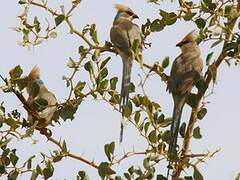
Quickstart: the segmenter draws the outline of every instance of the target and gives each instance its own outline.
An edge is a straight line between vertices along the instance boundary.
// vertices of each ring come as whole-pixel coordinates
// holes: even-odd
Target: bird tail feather
[[[171,132],[170,140],[168,152],[169,158],[169,164],[168,168],[167,177],[169,176],[170,166],[171,164],[174,160],[174,153],[176,153],[177,140],[178,136],[179,129],[181,118],[183,106],[184,106],[186,97],[184,96],[180,96],[182,97],[176,96],[178,97],[174,97],[174,108],[173,112],[172,121],[170,132]]]
[[[122,114],[122,117],[124,117],[124,110],[128,102],[129,98],[129,87],[131,79],[131,75],[132,63],[128,58],[127,60],[123,60],[123,64],[122,81],[121,87],[120,104],[120,110]],[[122,142],[123,136],[123,123],[121,123],[120,140],[120,142]]]

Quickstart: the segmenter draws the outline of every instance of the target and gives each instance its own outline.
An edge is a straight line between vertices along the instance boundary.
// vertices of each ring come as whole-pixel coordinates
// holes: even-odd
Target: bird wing
[[[114,45],[122,51],[124,52],[128,52],[129,48],[131,47],[135,40],[138,40],[141,47],[142,49],[142,37],[141,32],[138,26],[130,21],[126,20],[122,20],[111,28],[110,35],[111,40]]]
[[[196,61],[196,59],[192,61],[186,61],[181,55],[177,57],[173,63],[170,75],[170,79],[168,84],[168,88],[170,92],[174,92],[173,93],[182,95],[190,92],[194,84],[195,79],[200,77],[200,76],[202,69],[202,65],[198,62],[202,62],[200,58],[199,61]],[[197,62],[199,65],[199,66],[196,64]]]

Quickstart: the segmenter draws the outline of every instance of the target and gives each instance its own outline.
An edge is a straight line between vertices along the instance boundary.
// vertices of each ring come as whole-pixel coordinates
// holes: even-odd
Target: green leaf
[[[11,79],[15,79],[20,77],[22,75],[23,71],[21,67],[19,66],[21,65],[18,65],[15,67],[11,70],[10,70],[9,74],[10,74]]]
[[[179,132],[183,139],[185,136],[186,123],[184,121],[180,127]]]
[[[197,26],[199,29],[203,29],[205,27],[206,23],[206,22],[203,18],[199,18],[195,20],[195,22]]]
[[[205,108],[201,108],[201,109],[198,113],[197,115],[198,119],[202,120],[205,116],[207,113],[207,109]]]
[[[185,16],[182,18],[186,21],[188,21],[192,20],[192,18],[198,13],[186,12]]]
[[[60,15],[55,18],[55,22],[56,26],[57,26],[62,23],[65,19],[65,15],[63,14]]]
[[[78,97],[82,98],[84,94],[83,95],[82,91],[84,88],[86,84],[86,82],[79,81],[74,89],[74,93],[76,97]]]
[[[141,116],[141,112],[140,114],[141,111],[136,111],[134,118],[136,124],[138,124]]]
[[[210,65],[209,64],[214,52],[212,52],[208,54],[206,58],[206,65]]]
[[[39,81],[34,81],[32,85],[31,92],[33,98],[35,98],[39,93],[40,89],[40,85]]]
[[[165,25],[166,26],[163,20],[155,19],[157,20],[155,20],[151,23],[150,28],[152,32],[158,32],[164,29]]]
[[[78,108],[78,106],[74,106],[69,104],[70,105],[65,105],[60,111],[60,117],[65,121],[68,119],[73,120],[74,118],[74,116]]]
[[[37,170],[33,170],[32,173],[31,178],[30,176],[30,180],[36,180],[39,174],[35,171]]]
[[[5,123],[13,129],[16,129],[18,127],[17,123],[14,119],[10,118],[6,118],[8,119],[5,119]]]
[[[167,19],[165,19],[165,21],[166,25],[170,25],[174,24],[177,20],[177,16],[174,12],[170,12],[172,13],[169,13],[169,15]]]
[[[105,162],[102,162],[98,167],[98,172],[100,176],[100,177],[105,178],[105,177],[116,173],[116,172],[109,167],[109,163]]]
[[[149,133],[148,138],[150,142],[155,144],[155,142],[156,144],[158,140],[157,136],[157,132],[158,131],[154,130]]]
[[[26,4],[26,0],[19,0],[18,3],[22,5],[22,4]]]
[[[88,71],[91,75],[93,72],[93,66],[91,61],[88,61],[84,66],[85,70]]]
[[[165,176],[161,175],[157,175],[157,180],[167,180],[167,178]]]
[[[129,86],[129,93],[131,93],[135,92],[135,85],[132,83],[130,83]]]
[[[100,69],[103,69],[109,61],[111,58],[112,57],[108,57],[104,60],[103,60],[100,66]]]
[[[201,133],[200,132],[200,127],[196,127],[193,132],[193,137],[196,139],[201,139],[202,137]]]
[[[169,144],[171,136],[171,134],[170,130],[166,130],[162,135],[162,140],[168,143]]]
[[[114,90],[116,89],[116,85],[118,81],[118,78],[116,77],[114,77],[110,79],[110,87],[113,91]]]
[[[17,163],[19,158],[18,155],[17,157],[15,153],[11,153],[10,156],[10,160],[14,167]]]
[[[38,98],[35,100],[34,101],[33,105],[34,109],[35,109],[39,112],[43,111],[46,107],[47,109],[48,103],[48,101],[46,99],[42,98]]]
[[[124,115],[127,119],[128,118],[131,116],[132,112],[132,104],[129,100],[127,104],[124,108],[123,106],[124,110]]]
[[[115,142],[111,142],[110,145],[109,150],[111,154],[114,154],[115,146]]]
[[[85,171],[79,171],[78,174],[80,176],[80,180],[89,180],[89,178]]]
[[[144,125],[144,130],[145,134],[147,134],[150,124],[150,122],[146,122]]]
[[[220,39],[216,41],[211,45],[211,49],[212,48],[216,46],[222,42],[223,42],[223,39]]]
[[[193,174],[194,180],[204,180],[203,176],[202,175],[199,170],[198,170],[196,166],[193,166],[194,170]]]
[[[169,57],[167,57],[169,56],[165,57],[162,63],[162,67],[165,68],[169,65]]]
[[[162,126],[163,128],[169,126],[171,124],[172,120],[173,119],[169,117],[169,118],[164,119],[164,121],[159,124],[161,128]]]
[[[11,171],[8,175],[8,180],[17,180],[17,178],[19,174],[19,172],[18,171],[14,169],[14,170]]]
[[[110,145],[109,144],[105,144],[104,146],[104,150],[105,154],[107,157],[110,162],[111,160],[111,154],[109,148],[110,150]]]
[[[149,158],[145,158],[143,162],[143,166],[146,170],[150,170],[151,168],[149,160]]]
[[[32,156],[28,159],[26,163],[27,163],[27,168],[29,171],[32,167],[32,160],[37,156],[34,155]]]
[[[36,32],[39,33],[41,30],[40,23],[36,15],[34,18],[34,27]]]

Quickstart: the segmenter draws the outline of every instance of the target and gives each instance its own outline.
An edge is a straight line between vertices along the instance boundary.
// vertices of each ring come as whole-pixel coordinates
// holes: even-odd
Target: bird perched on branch
[[[200,49],[196,41],[196,36],[193,30],[183,38],[176,46],[180,47],[182,53],[177,57],[173,63],[168,84],[168,90],[172,95],[174,103],[173,115],[172,116],[171,133],[169,147],[168,151],[169,159],[169,166],[173,160],[174,162],[174,155],[176,155],[177,150],[176,150],[178,134],[179,130],[180,123],[182,111],[187,97],[190,93],[193,87],[196,80],[200,78],[203,66],[203,63],[201,58]],[[168,174],[169,176],[169,169]]]
[[[126,6],[118,4],[116,4],[115,7],[117,10],[117,14],[115,17],[110,33],[110,37],[111,41],[116,48],[118,52],[122,59],[123,64],[122,81],[121,89],[120,104],[120,110],[122,113],[122,117],[124,117],[124,110],[128,102],[129,98],[129,89],[131,74],[132,63],[135,58],[134,52],[132,50],[133,46],[137,46],[138,50],[138,53],[141,53],[142,49],[143,40],[142,39],[142,35],[139,26],[133,23],[132,20],[139,17],[133,12],[133,10]],[[120,142],[122,142],[123,134],[123,123],[121,123]]]
[[[40,70],[36,65],[31,71],[27,77],[28,82],[26,88],[29,96],[27,101],[32,110],[38,112],[39,117],[45,120],[43,121],[45,122],[38,122],[38,126],[45,126],[51,123],[53,116],[57,109],[57,102],[56,98],[53,93],[50,92],[46,87],[43,82],[40,78]],[[32,122],[33,123],[34,121],[33,117],[29,114],[28,115],[28,122]]]

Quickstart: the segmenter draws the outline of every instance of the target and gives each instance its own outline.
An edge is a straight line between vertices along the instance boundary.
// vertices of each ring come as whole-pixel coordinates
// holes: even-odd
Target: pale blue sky
[[[239,67],[229,67],[224,63],[219,71],[216,84],[213,95],[206,99],[211,102],[207,105],[208,113],[204,119],[197,124],[200,125],[203,137],[201,140],[192,140],[192,151],[201,153],[209,151],[213,151],[219,148],[223,149],[213,158],[208,160],[200,166],[200,170],[206,179],[233,179],[240,170],[239,161],[240,163],[240,144],[238,139],[240,135],[239,128],[240,124],[238,115],[239,107],[237,102],[240,98]],[[68,91],[65,87],[65,82],[61,80],[63,75],[69,75],[70,72],[66,65],[68,57],[78,58],[78,46],[82,43],[78,37],[69,34],[66,25],[62,24],[57,28],[58,38],[49,40],[44,42],[30,51],[17,45],[17,41],[21,40],[21,35],[15,32],[10,29],[18,24],[17,16],[22,11],[22,7],[17,4],[17,1],[3,1],[0,13],[0,34],[1,42],[0,46],[2,57],[0,69],[0,73],[7,77],[8,70],[20,63],[26,75],[34,65],[38,65],[41,69],[43,80],[50,90],[54,92],[59,101],[63,101],[66,97]],[[113,110],[110,106],[104,103],[87,99],[81,105],[73,122],[68,121],[61,126],[56,126],[53,131],[54,137],[65,139],[68,145],[73,153],[80,154],[90,160],[94,159],[98,163],[106,160],[103,149],[103,145],[112,141],[118,142],[119,138],[119,130],[121,115]],[[76,27],[82,28],[86,23],[96,23],[98,28],[100,42],[109,41],[109,32],[115,13],[113,6],[114,3],[121,3],[129,5],[139,15],[140,19],[135,22],[138,24],[143,24],[148,16],[151,19],[158,16],[158,8],[171,9],[176,9],[176,3],[164,3],[159,6],[147,4],[144,0],[101,1],[87,0],[83,0],[82,4],[75,10],[71,19]],[[196,28],[192,23],[181,21],[174,26],[166,29],[159,33],[155,33],[150,36],[148,40],[152,43],[152,48],[145,50],[144,55],[145,61],[150,64],[157,60],[161,60],[166,56],[170,56],[171,63],[175,57],[179,54],[180,50],[174,46],[185,34]],[[92,179],[100,179],[97,175],[97,171],[80,162],[68,158],[56,164],[54,177],[51,179],[74,179],[79,170],[86,170]],[[171,116],[172,110],[172,101],[171,97],[165,90],[165,85],[160,81],[158,77],[152,77],[147,84],[147,92],[150,97],[161,104],[162,108],[166,115]],[[33,137],[39,141],[38,145],[31,145],[31,140],[17,141],[12,146],[17,147],[19,155],[26,159],[34,154],[38,155],[39,150],[48,153],[56,147],[50,143],[46,143],[46,139],[37,134]],[[142,151],[146,145],[136,130],[130,124],[125,128],[124,137],[124,141],[121,145],[117,145],[119,155],[123,150],[131,151],[133,147]],[[115,75],[120,77],[122,70],[120,57],[114,55],[108,66],[111,75]],[[7,107],[16,108],[21,108],[19,101],[12,95],[0,93],[0,101],[4,100]],[[120,171],[116,168],[117,172],[121,172],[132,164],[138,165],[142,163],[142,158],[130,158],[130,161],[125,161],[119,165]],[[30,11],[32,16],[39,16],[40,21],[44,21],[45,16],[52,19],[46,12],[34,8]],[[61,0],[57,1],[49,1],[53,7],[58,7],[62,4],[69,8],[70,2]],[[139,73],[139,65],[134,64],[133,71],[133,82],[139,82],[138,71]],[[210,51],[208,45],[201,44],[203,60]],[[185,120],[189,117],[189,109],[186,105],[187,110],[183,115],[182,119]],[[160,173],[166,171],[165,164],[159,164]],[[83,73],[79,73],[78,78],[87,79]],[[18,179],[27,179],[23,176]],[[214,50],[219,51],[220,46]],[[166,69],[169,73],[170,68]]]

